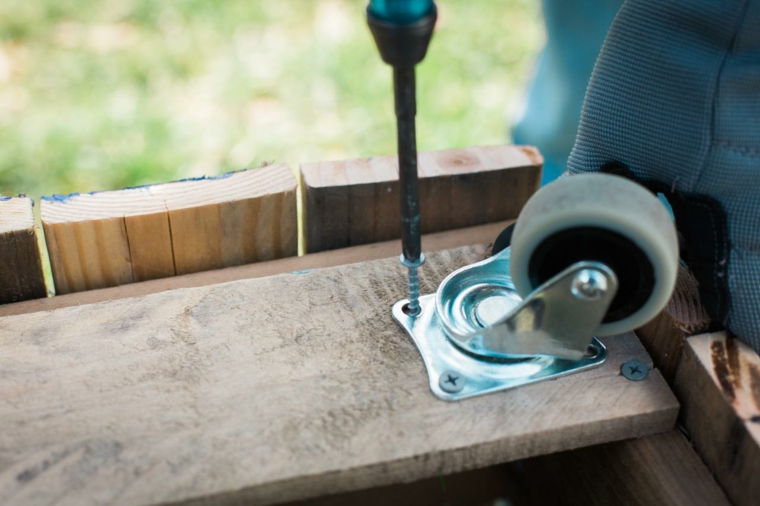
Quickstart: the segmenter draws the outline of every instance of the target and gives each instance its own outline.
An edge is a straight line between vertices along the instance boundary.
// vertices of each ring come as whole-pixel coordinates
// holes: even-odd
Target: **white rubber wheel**
[[[541,189],[528,201],[518,217],[511,244],[510,272],[519,295],[525,297],[549,278],[577,261],[596,260],[606,264],[617,274],[620,289],[596,335],[614,335],[635,329],[651,320],[664,308],[672,293],[675,283],[679,259],[677,234],[670,214],[656,196],[638,184],[621,177],[600,173],[590,173],[563,177]]]

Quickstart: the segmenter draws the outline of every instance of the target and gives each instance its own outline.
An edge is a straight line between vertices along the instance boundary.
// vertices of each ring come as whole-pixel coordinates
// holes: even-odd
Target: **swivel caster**
[[[404,313],[405,299],[394,305],[393,316],[414,340],[425,362],[433,393],[444,400],[454,400],[523,385],[599,366],[606,360],[606,347],[595,337],[622,333],[639,327],[658,314],[668,300],[675,284],[678,262],[678,242],[672,219],[663,204],[646,189],[624,178],[605,174],[584,174],[560,179],[538,191],[526,204],[515,225],[509,246],[488,259],[453,272],[442,282],[436,293],[420,297],[421,312],[415,317]],[[443,380],[453,377],[454,388]]]
[[[592,261],[607,265],[615,274],[618,281],[618,290],[604,318],[594,333],[602,336],[618,334],[638,328],[652,319],[664,308],[672,293],[676,280],[679,258],[677,234],[671,217],[661,202],[645,188],[624,178],[600,173],[593,173],[562,178],[540,190],[526,204],[519,216],[512,237],[510,272],[518,294],[525,298],[549,279],[576,262]]]

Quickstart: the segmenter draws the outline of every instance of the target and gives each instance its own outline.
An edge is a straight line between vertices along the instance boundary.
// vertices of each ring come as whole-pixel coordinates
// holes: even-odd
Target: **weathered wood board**
[[[683,405],[682,422],[703,458],[732,501],[739,506],[760,504],[760,387],[760,358],[755,351],[735,338],[727,337],[725,333],[713,333],[690,337],[686,342],[682,360],[676,378],[675,389]]]
[[[41,213],[57,294],[63,294],[113,286],[297,255],[296,179],[286,165],[273,165],[210,178],[196,179],[121,190],[64,196],[42,197]]]
[[[679,404],[656,369],[645,381],[631,382],[619,375],[620,364],[633,357],[648,363],[648,356],[632,334],[605,339],[611,355],[603,367],[568,377],[456,403],[446,403],[431,396],[420,357],[411,342],[390,317],[390,303],[405,296],[404,272],[395,258],[320,270],[174,291],[54,311],[0,318],[0,424],[0,504],[149,504],[183,502],[203,504],[266,504],[407,481],[672,429]],[[431,292],[449,271],[484,257],[484,247],[470,247],[432,254],[422,272],[422,291]]]
[[[0,304],[4,304],[21,301],[46,297],[47,292],[37,234],[38,229],[33,216],[33,200],[23,197],[0,197]]]
[[[543,158],[535,147],[502,145],[420,153],[418,166],[422,233],[430,233],[516,218],[526,201],[540,186]],[[394,239],[401,235],[399,206],[398,161],[394,155],[373,158],[303,164],[301,170],[306,251],[316,252]]]

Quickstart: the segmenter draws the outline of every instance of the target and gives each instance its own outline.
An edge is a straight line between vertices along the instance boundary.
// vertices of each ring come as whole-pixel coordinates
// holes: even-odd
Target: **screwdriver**
[[[420,210],[417,165],[416,127],[416,100],[415,65],[424,60],[437,18],[437,10],[433,0],[371,0],[367,9],[367,18],[370,29],[382,59],[393,68],[393,76],[398,150],[402,247],[401,264],[408,268],[409,302],[407,314],[413,317],[420,313],[419,298],[419,285],[417,269],[424,263],[425,258],[421,251]]]

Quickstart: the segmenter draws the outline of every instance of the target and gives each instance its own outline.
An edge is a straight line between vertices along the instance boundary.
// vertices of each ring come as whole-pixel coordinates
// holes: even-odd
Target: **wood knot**
[[[478,162],[477,158],[466,152],[457,150],[457,151],[442,153],[439,158],[438,162],[443,167],[458,167],[473,166],[477,164]]]

